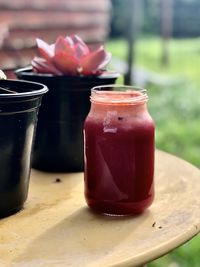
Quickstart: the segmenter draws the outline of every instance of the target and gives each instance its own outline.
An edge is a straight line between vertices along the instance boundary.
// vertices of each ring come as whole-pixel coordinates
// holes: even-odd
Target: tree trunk
[[[169,64],[169,42],[172,34],[173,22],[173,0],[161,0],[161,27],[162,43],[162,47],[161,64],[164,66],[168,66]]]
[[[128,67],[127,72],[125,75],[124,83],[128,85],[132,84],[134,82],[133,79],[134,66],[135,56],[135,44],[137,31],[138,25],[139,5],[139,1],[141,0],[128,0],[127,3],[127,28],[125,29],[127,32],[127,42],[128,48],[127,59]]]

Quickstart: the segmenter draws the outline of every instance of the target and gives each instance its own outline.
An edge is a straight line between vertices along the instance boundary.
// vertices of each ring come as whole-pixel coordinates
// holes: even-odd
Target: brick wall
[[[0,59],[0,69],[13,69],[28,65],[35,52],[35,38],[39,37],[50,43],[54,41],[58,35],[68,35],[76,33],[82,37],[88,44],[97,45],[104,42],[108,34],[109,30],[111,5],[109,0],[37,0],[19,0],[15,1],[11,0],[0,0]],[[1,33],[1,31],[6,33],[7,28],[10,33],[3,35]]]

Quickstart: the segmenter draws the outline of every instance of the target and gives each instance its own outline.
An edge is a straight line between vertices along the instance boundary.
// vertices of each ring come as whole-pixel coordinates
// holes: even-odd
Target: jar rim
[[[135,86],[127,85],[114,84],[111,84],[107,85],[102,85],[96,86],[91,89],[91,94],[90,98],[91,102],[109,104],[117,104],[136,105],[143,104],[147,102],[148,100],[147,90],[143,88]]]

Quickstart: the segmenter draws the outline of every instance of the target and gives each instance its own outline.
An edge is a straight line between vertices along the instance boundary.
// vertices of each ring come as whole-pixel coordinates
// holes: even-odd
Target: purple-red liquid
[[[139,107],[139,111],[134,107],[129,107],[127,111],[125,107],[117,108],[114,112],[109,110],[109,108],[101,109],[99,104],[97,115],[90,113],[85,122],[84,128],[85,142],[85,196],[88,206],[94,210],[101,213],[118,215],[135,214],[140,213],[150,206],[153,200],[154,196],[154,124],[148,112]]]

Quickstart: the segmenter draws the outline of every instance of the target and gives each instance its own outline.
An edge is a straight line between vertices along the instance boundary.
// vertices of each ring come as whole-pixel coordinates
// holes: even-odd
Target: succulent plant
[[[102,73],[105,69],[111,58],[111,53],[105,51],[103,44],[95,50],[91,50],[85,42],[77,35],[64,37],[59,35],[55,43],[50,45],[44,41],[40,39],[36,39],[37,46],[38,52],[38,56],[33,57],[32,63],[33,71],[39,73],[49,73],[57,75],[74,75],[72,76],[81,75],[98,75]]]

